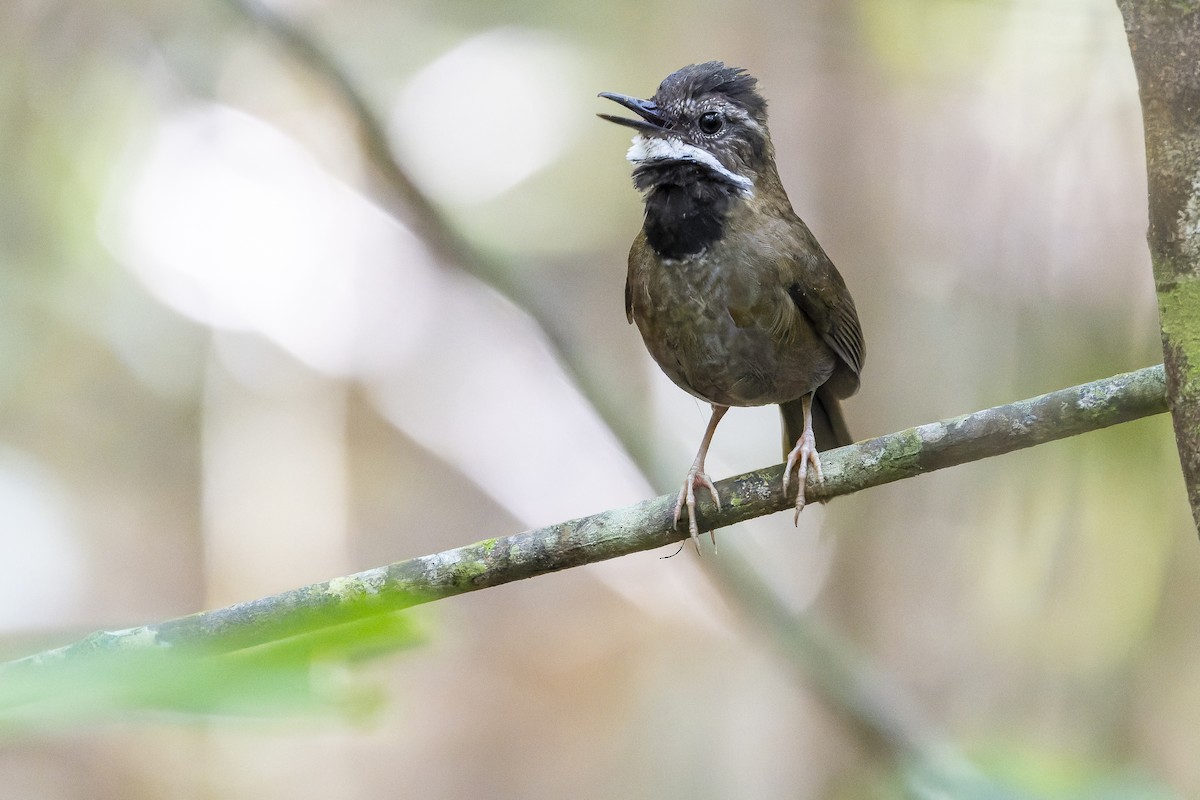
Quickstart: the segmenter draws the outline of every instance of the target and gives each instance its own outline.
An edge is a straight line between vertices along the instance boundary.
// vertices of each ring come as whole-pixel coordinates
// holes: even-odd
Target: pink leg
[[[690,534],[699,554],[698,536],[699,532],[696,512],[695,485],[698,484],[708,488],[718,509],[720,508],[720,500],[716,488],[704,470],[704,461],[717,425],[729,407],[712,404],[712,414],[695,460],[679,493],[674,510],[674,523],[677,527],[682,514],[682,510],[686,506],[688,513]],[[715,548],[715,533],[710,530],[710,535]]]
[[[794,468],[797,472],[798,484],[794,523],[798,525],[799,516],[806,503],[805,491],[809,465],[813,466],[818,481],[823,482],[822,468],[812,429],[812,416],[811,412],[812,394],[803,397],[802,403],[804,418],[804,429],[794,448],[788,453],[783,478],[783,486],[786,497],[790,476]]]

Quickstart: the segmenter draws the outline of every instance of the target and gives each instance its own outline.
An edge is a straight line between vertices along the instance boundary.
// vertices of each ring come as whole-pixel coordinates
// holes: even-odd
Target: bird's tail
[[[812,424],[818,452],[845,446],[854,442],[847,425],[838,399],[823,386],[815,392],[812,404]],[[783,433],[783,448],[784,458],[792,450],[804,429],[803,408],[802,398],[798,398],[780,405]]]

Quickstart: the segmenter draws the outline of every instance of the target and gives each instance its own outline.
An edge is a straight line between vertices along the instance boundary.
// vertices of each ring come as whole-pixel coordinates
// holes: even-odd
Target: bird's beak
[[[656,104],[650,100],[643,100],[620,94],[605,92],[601,92],[598,96],[611,100],[632,111],[642,119],[631,119],[602,113],[596,115],[601,118],[614,123],[634,128],[640,131],[660,134],[668,129],[667,119],[660,115]]]

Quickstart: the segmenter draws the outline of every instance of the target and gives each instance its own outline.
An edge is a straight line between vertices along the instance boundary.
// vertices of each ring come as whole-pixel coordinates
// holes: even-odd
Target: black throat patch
[[[685,161],[666,161],[643,164],[633,172],[634,186],[646,193],[644,230],[649,244],[661,258],[678,259],[699,253],[723,236],[727,215],[739,192],[739,187],[704,165]]]

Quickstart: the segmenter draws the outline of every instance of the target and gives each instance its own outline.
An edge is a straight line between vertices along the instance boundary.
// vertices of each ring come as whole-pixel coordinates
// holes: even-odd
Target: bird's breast
[[[815,389],[829,378],[835,364],[833,353],[798,315],[783,330],[779,315],[800,314],[774,279],[774,271],[761,254],[738,248],[738,242],[727,235],[696,256],[675,260],[662,258],[640,236],[630,257],[629,290],[630,313],[655,361],[677,385],[703,400],[724,405],[746,406],[785,402]]]

